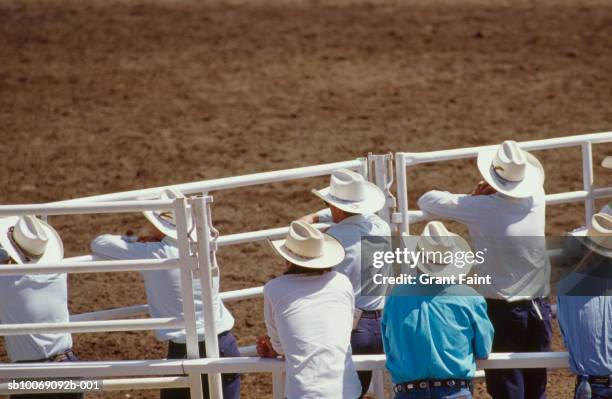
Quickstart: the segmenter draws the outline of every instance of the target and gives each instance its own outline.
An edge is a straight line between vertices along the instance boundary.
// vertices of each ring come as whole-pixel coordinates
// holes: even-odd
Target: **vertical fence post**
[[[366,157],[361,157],[357,159],[361,162],[357,172],[360,173],[367,181],[369,176],[368,163],[368,158]]]
[[[584,207],[585,209],[585,225],[589,226],[591,223],[591,218],[594,212],[593,183],[594,183],[593,170],[592,145],[590,141],[582,143],[582,152],[583,174],[583,189],[589,193],[585,201]]]
[[[285,399],[285,374],[281,371],[276,370],[272,372],[273,394],[273,399]]]
[[[211,234],[208,216],[208,207],[213,198],[209,196],[193,198],[191,202],[196,217],[197,243],[198,253],[199,275],[201,284],[204,322],[204,332],[207,358],[219,358],[218,336],[215,316],[214,311],[213,279],[212,270],[213,266],[211,248]],[[221,374],[217,373],[209,373],[208,376],[210,396],[211,399],[223,399],[222,389]]]
[[[389,171],[387,167],[387,162],[390,156],[389,154],[383,155],[376,155],[370,154],[369,158],[374,165],[374,183],[384,192],[386,201],[384,208],[379,211],[378,214],[381,218],[391,225],[391,217],[392,211],[395,206],[395,200],[387,186],[392,176],[389,176]],[[370,174],[373,174],[370,169]]]
[[[384,384],[384,371],[382,370],[374,370],[373,373],[372,382],[374,393],[375,398],[378,399],[384,399],[385,397]]]
[[[407,174],[404,153],[396,153],[396,170],[397,192],[399,216],[400,216],[399,225],[399,234],[409,234],[408,202],[407,179]]]
[[[193,282],[192,271],[195,259],[190,255],[189,234],[187,227],[187,217],[191,218],[191,215],[187,215],[186,199],[176,199],[174,203],[174,211],[177,229],[177,239],[179,254],[179,258],[181,261],[180,273],[181,279],[181,287],[183,307],[183,316],[185,321],[187,357],[190,359],[195,359],[199,358],[199,352],[195,305],[193,290]],[[203,399],[203,394],[201,382],[201,378],[199,374],[189,374],[190,386],[190,392],[191,398]]]

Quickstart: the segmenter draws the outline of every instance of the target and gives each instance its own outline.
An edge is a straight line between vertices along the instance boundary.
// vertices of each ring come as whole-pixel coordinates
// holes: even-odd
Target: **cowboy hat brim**
[[[49,263],[58,262],[62,260],[64,256],[64,250],[62,241],[56,230],[44,221],[40,221],[43,229],[47,233],[48,241],[43,254],[39,258],[25,259],[20,250],[15,247],[12,241],[9,237],[9,229],[17,224],[19,218],[15,216],[0,219],[0,244],[7,252],[12,259],[19,264],[28,264]]]
[[[327,203],[346,212],[357,214],[362,214],[375,213],[384,207],[385,203],[385,195],[379,187],[370,182],[364,182],[365,192],[365,199],[361,201],[349,201],[336,198],[330,194],[330,186],[319,190],[312,189],[312,193]]]
[[[603,246],[593,241],[588,235],[588,231],[587,227],[582,229],[573,231],[570,234],[575,237],[580,243],[589,249],[601,255],[608,257],[612,257],[612,249]]]
[[[155,211],[144,211],[143,214],[146,219],[158,230],[165,235],[175,240],[178,240],[178,235],[176,225],[164,219],[159,216],[159,212]],[[187,228],[190,233],[190,238],[195,241],[195,232],[192,228],[192,222],[189,216],[187,220],[188,224]]]
[[[430,264],[419,261],[416,266],[420,271],[434,277],[448,277],[455,276],[459,274],[468,274],[473,267],[473,263],[467,263],[461,268],[452,264],[441,265],[439,264]],[[448,250],[454,252],[471,252],[471,247],[467,241],[457,234],[449,232],[449,237],[452,237],[455,244],[453,248]],[[408,249],[410,252],[419,251],[419,241],[423,238],[419,235],[418,239],[411,240]]]
[[[489,150],[485,150],[478,153],[477,164],[480,173],[485,181],[490,185],[498,192],[514,198],[526,198],[535,194],[543,186],[545,173],[541,164],[537,158],[528,152],[525,152],[527,164],[523,180],[517,182],[513,182],[500,178],[494,171],[492,167],[492,162],[497,152],[497,148]]]
[[[606,168],[612,169],[612,156],[608,156],[603,160],[601,165]]]
[[[293,264],[306,268],[317,269],[326,269],[337,265],[343,261],[345,257],[345,251],[342,245],[335,239],[329,235],[323,234],[324,238],[322,252],[322,256],[315,258],[305,258],[298,255],[288,249],[285,245],[285,239],[275,240],[268,240],[273,249],[281,256]]]

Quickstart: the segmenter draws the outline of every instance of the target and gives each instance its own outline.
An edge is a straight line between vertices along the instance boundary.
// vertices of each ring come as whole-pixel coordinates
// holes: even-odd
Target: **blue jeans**
[[[472,394],[468,388],[446,387],[433,387],[435,388],[423,389],[416,389],[406,392],[397,392],[394,399],[472,399]]]
[[[495,300],[487,299],[487,309],[488,315],[495,329],[493,344],[493,352],[535,352],[550,351],[552,339],[551,311],[548,299],[537,298],[535,301],[542,315],[541,319],[530,301],[508,302],[501,300]],[[546,399],[547,369],[499,369],[497,370],[485,370],[487,390],[493,399]]]
[[[351,332],[351,341],[352,353],[357,355],[372,354],[384,354],[380,326],[380,317],[370,314],[363,314],[356,328]],[[359,371],[358,376],[361,384],[362,390],[361,396],[365,395],[370,385],[372,375],[372,371]]]
[[[218,334],[218,341],[220,357],[240,357],[236,339],[230,331]],[[224,399],[238,399],[240,396],[240,374],[222,374],[222,387]],[[190,399],[190,392],[188,388],[173,388],[171,389],[162,389],[160,393],[160,399]],[[185,344],[180,344],[170,341],[169,345],[167,359],[182,359],[186,358],[187,353]],[[208,379],[206,374],[202,374],[202,380],[203,394],[204,399],[209,399]],[[205,343],[200,341],[199,346],[200,356],[205,358]]]
[[[600,384],[589,384],[591,385],[592,393],[592,399],[608,399],[612,398],[612,387],[610,387]]]

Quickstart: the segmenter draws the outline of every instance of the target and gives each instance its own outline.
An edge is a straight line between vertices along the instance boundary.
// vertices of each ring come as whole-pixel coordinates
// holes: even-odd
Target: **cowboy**
[[[368,286],[363,282],[371,282],[371,279],[361,278],[369,273],[372,265],[361,265],[362,239],[373,236],[382,237],[391,237],[390,226],[376,214],[385,204],[385,196],[382,190],[372,183],[366,181],[362,175],[347,169],[342,169],[332,173],[330,186],[319,190],[312,190],[313,193],[327,204],[328,208],[306,216],[300,219],[309,223],[328,222],[336,223],[325,232],[338,240],[344,248],[347,257],[333,269],[346,275],[352,283],[356,305],[354,328],[351,334],[351,343],[354,354],[384,354],[380,332],[380,319],[384,305],[384,296],[377,292],[375,287]],[[359,375],[363,396],[370,386],[372,371],[360,371]]]
[[[67,274],[41,274],[0,277],[0,324],[45,323],[69,323],[69,314],[67,302]],[[54,227],[35,217],[28,216],[0,218],[0,264],[18,264],[58,263],[64,258],[63,242]],[[72,349],[73,342],[70,333],[38,333],[4,337],[7,354],[12,362],[65,362],[78,360]],[[69,399],[83,398],[83,393],[65,393],[61,394],[10,395],[22,399],[28,398]]]
[[[497,352],[537,352],[550,350],[552,337],[550,305],[548,301],[550,264],[547,255],[545,239],[545,215],[544,170],[537,158],[520,148],[515,141],[505,141],[496,148],[479,151],[477,162],[478,168],[484,180],[477,185],[471,195],[456,194],[440,191],[428,191],[418,201],[419,207],[428,213],[467,224],[475,250],[488,253],[483,262],[478,265],[478,275],[491,275],[491,285],[478,285],[478,290],[487,300],[489,316],[495,328],[493,350]],[[487,391],[495,399],[546,399],[547,369],[505,369],[501,370],[486,370]]]
[[[284,274],[268,282],[264,288],[264,313],[268,336],[262,337],[257,342],[257,353],[263,357],[284,356],[286,373],[285,397],[289,399],[329,398],[342,399],[354,399],[360,397],[361,387],[352,359],[350,336],[354,306],[353,288],[346,276],[331,270],[344,259],[345,254],[341,244],[330,235],[324,234],[309,224],[302,221],[293,221],[285,240],[270,241],[273,248],[286,262],[287,269]]]
[[[604,213],[598,213],[593,216],[590,226],[574,233],[578,240],[585,248],[585,254],[575,270],[557,283],[557,316],[565,344],[569,351],[571,371],[577,375],[575,398],[582,398],[583,390],[590,390],[592,399],[608,399],[612,397],[612,328],[612,216]]]
[[[91,241],[91,252],[98,257],[115,260],[179,258],[177,243],[177,229],[172,212],[147,211],[142,214],[151,222],[152,228],[149,235],[139,237],[104,234]],[[183,317],[180,269],[141,271],[145,286],[150,316],[154,318]],[[234,325],[234,319],[221,301],[219,295],[219,277],[213,277],[213,306],[215,313],[220,355],[222,357],[239,357],[240,355],[235,338],[231,331]],[[187,356],[185,329],[164,329],[154,331],[158,342],[168,342],[168,359],[181,359]],[[204,329],[202,295],[201,285],[199,279],[193,279],[193,285],[200,356],[205,357],[206,353],[204,338]],[[233,399],[240,397],[240,378],[238,374],[222,374],[223,398]],[[161,390],[161,399],[181,399],[190,397],[189,389],[183,388]],[[168,188],[161,193],[161,199],[172,200],[186,197],[176,189]],[[205,398],[209,397],[207,375],[202,375],[202,384]],[[192,218],[188,217],[188,231],[193,231]],[[190,239],[195,239],[190,233]]]
[[[491,351],[493,328],[487,314],[486,302],[475,290],[465,285],[451,284],[423,284],[417,279],[415,284],[395,285],[386,301],[381,330],[387,359],[386,364],[394,384],[395,399],[440,398],[454,398],[471,399],[472,380],[476,369],[476,359],[486,359]],[[455,281],[460,274],[468,274],[473,264],[454,263],[442,264],[427,263],[429,258],[434,259],[436,252],[463,256],[471,251],[469,244],[457,234],[450,233],[441,222],[434,221],[427,224],[421,237],[406,239],[410,251],[422,251],[433,256],[421,257],[416,266],[419,273]]]
[[[568,233],[569,238],[566,243],[566,256],[572,257],[578,255],[578,257],[583,256],[582,249],[583,249],[573,238],[576,234],[580,235],[586,231],[586,226],[581,226]],[[598,212],[607,214],[612,215],[612,201],[603,206]],[[612,156],[608,156],[602,161],[601,165],[605,168],[612,169]]]

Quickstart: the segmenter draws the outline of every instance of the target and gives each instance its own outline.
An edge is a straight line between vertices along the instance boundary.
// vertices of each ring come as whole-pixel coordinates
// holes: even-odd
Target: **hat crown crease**
[[[604,213],[598,213],[594,214],[591,220],[591,224],[587,230],[587,237],[595,243],[600,246],[608,249],[612,249],[612,216]]]
[[[28,253],[37,256],[43,254],[47,245],[49,238],[40,221],[33,216],[29,215],[25,215],[20,217],[15,226],[13,234],[16,244]]]
[[[527,167],[527,160],[524,152],[515,141],[509,140],[503,142],[498,149],[492,164],[494,172],[503,179],[514,182],[518,182],[523,180],[525,176],[525,171]]]
[[[309,224],[299,221],[291,223],[288,235],[284,245],[291,251],[300,256],[311,258],[319,257],[322,255],[324,238],[321,232]]]
[[[612,235],[612,217],[606,214],[598,213],[593,216],[592,221],[592,231],[597,235],[604,235],[602,236]]]
[[[424,239],[427,244],[427,247],[432,248],[447,250],[454,248],[454,243],[450,233],[444,225],[444,224],[440,222],[435,221],[427,224],[422,235],[422,239]]]
[[[362,201],[365,197],[365,190],[364,185],[365,181],[362,175],[347,169],[343,169],[335,172],[331,175],[330,194],[333,196],[342,200],[353,201]]]

